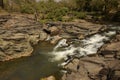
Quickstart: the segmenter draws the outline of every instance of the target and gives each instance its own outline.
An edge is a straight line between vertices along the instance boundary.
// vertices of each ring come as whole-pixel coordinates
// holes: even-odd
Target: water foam
[[[81,41],[83,45],[82,47],[80,44],[76,44],[80,46],[76,47],[75,48],[74,44],[69,44],[68,46],[67,41],[67,39],[63,39],[59,41],[59,42],[55,47],[53,51],[54,52],[49,53],[55,56],[52,58],[52,60],[57,61],[61,60],[62,59],[67,59],[69,55],[70,56],[74,56],[77,55],[77,57],[85,56],[88,55],[92,54],[96,54],[98,50],[104,43],[104,41],[108,41],[110,36],[114,35],[117,33],[113,31],[111,32],[112,31],[102,34],[96,34],[88,38],[81,40]],[[64,50],[60,51],[57,49],[61,48],[64,47]]]

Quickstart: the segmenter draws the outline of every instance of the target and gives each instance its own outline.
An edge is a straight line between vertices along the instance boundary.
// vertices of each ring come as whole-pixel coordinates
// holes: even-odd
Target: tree
[[[104,3],[104,1],[102,0],[92,0],[90,4],[91,8],[91,11],[97,11],[95,12],[99,11],[103,11]]]
[[[109,14],[109,12],[113,9],[117,9],[119,4],[118,1],[119,0],[104,0],[104,9],[103,10],[104,14]]]
[[[4,7],[4,5],[3,0],[0,0],[0,5],[3,9]]]

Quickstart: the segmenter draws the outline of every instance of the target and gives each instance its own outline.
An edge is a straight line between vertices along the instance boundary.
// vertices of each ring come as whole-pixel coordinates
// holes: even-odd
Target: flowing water
[[[116,33],[116,31],[109,31],[100,34],[96,34],[92,36],[82,40],[75,39],[71,39],[71,41],[67,42],[67,39],[64,39],[60,40],[56,46],[52,45],[48,42],[47,41],[41,42],[36,46],[32,56],[28,57],[24,57],[19,59],[15,59],[10,61],[2,62],[0,64],[0,80],[41,80],[39,79],[50,75],[54,75],[60,79],[60,66],[58,65],[65,65],[71,60],[75,57],[79,58],[83,56],[89,55],[97,53],[98,49],[107,41],[110,40],[111,36],[115,35]],[[65,60],[65,62],[61,61],[64,60]]]
[[[74,57],[78,58],[89,55],[94,54],[96,54],[99,48],[103,46],[102,45],[106,42],[109,41],[112,36],[116,35],[116,31],[108,31],[110,32],[105,32],[100,34],[96,34],[92,36],[82,40],[73,39],[69,44],[67,44],[67,40],[66,39],[62,39],[58,44],[59,45],[55,46],[54,50],[48,54],[54,55],[54,57],[50,60],[54,62],[55,61],[59,61],[63,59],[67,62],[65,62],[60,65],[65,65],[70,61],[72,60],[70,59],[76,58]]]

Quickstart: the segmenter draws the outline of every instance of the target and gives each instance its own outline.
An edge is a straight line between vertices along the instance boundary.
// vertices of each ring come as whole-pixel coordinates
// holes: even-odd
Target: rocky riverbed
[[[82,20],[71,22],[50,22],[43,25],[38,22],[35,21],[33,17],[26,15],[19,15],[14,14],[10,15],[0,15],[0,61],[4,61],[25,56],[31,56],[34,50],[35,46],[39,43],[43,41],[47,41],[51,44],[55,45],[62,39],[67,39],[69,45],[69,42],[73,39],[81,40],[97,33],[101,33],[107,30],[108,26],[100,24],[97,24],[85,21],[86,20]],[[112,40],[106,42],[97,52],[97,54],[92,55],[81,58],[76,59],[76,58],[72,60],[69,64],[64,66],[64,69],[68,72],[65,72],[62,78],[62,80],[119,80],[120,78],[120,47],[119,49],[120,41],[120,33],[118,29],[117,34],[118,35],[113,36]]]
[[[66,66],[65,67],[68,71],[69,69],[69,73],[67,73],[63,76],[62,80],[74,80],[72,79],[77,80],[119,80],[120,78],[120,49],[119,45],[120,41],[119,38],[120,40],[120,35],[118,34],[108,43],[104,44],[104,46],[102,46],[102,47],[98,52],[98,54],[90,56],[87,56],[79,59],[75,59],[70,63]]]
[[[43,25],[38,22],[35,21],[32,17],[24,15],[0,15],[0,61],[3,61],[11,59],[18,58],[22,56],[27,56],[31,55],[31,54],[33,50],[33,46],[37,44],[39,41],[48,40],[50,39],[50,43],[55,44],[61,39],[64,38],[73,38],[82,39],[86,36],[88,36],[96,33],[102,30],[105,30],[106,27],[103,25],[94,24],[87,22],[83,20],[82,20],[78,23],[79,22],[63,23],[56,23],[50,22],[52,23],[46,23],[46,25]]]

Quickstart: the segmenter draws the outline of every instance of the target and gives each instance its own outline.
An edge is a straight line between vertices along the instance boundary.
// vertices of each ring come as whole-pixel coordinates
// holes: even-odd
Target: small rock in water
[[[50,43],[52,44],[56,44],[62,37],[59,36],[59,35],[55,35],[57,36],[54,36]]]

